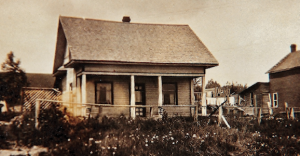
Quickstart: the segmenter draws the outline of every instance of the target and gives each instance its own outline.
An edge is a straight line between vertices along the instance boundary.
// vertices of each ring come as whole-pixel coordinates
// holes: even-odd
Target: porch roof
[[[129,63],[137,63],[141,64],[145,63],[152,64],[163,64],[170,65],[175,64],[194,65],[212,67],[218,65],[218,61],[215,58],[193,31],[188,25],[151,24],[120,22],[70,17],[61,16],[59,19],[59,29],[63,29],[58,33],[65,33],[57,36],[64,35],[68,47],[70,64],[77,61],[92,62],[106,62]],[[57,48],[55,56],[54,72],[61,66],[63,65],[64,54],[66,50],[60,50]],[[58,47],[63,41],[58,38],[56,47]]]

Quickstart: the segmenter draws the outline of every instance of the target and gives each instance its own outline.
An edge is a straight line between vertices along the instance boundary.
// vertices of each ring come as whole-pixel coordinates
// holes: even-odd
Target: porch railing
[[[120,107],[137,108],[135,107],[142,108],[149,108],[150,110],[150,117],[155,117],[154,114],[154,109],[158,109],[158,113],[157,117],[160,118],[161,118],[165,109],[163,108],[171,107],[175,108],[184,107],[190,107],[190,112],[192,117],[193,116],[195,120],[197,120],[198,114],[198,105],[164,105],[160,106],[156,105],[119,105],[105,104],[85,103],[68,102],[62,101],[53,100],[41,99],[37,99],[36,102],[35,106],[36,122],[40,112],[41,107],[41,103],[46,102],[51,103],[56,103],[63,106],[67,107],[67,108],[73,115],[78,116],[85,116],[89,115],[92,111],[93,106],[100,107]],[[89,107],[89,113],[86,113],[86,112]],[[135,118],[135,116],[132,117]]]

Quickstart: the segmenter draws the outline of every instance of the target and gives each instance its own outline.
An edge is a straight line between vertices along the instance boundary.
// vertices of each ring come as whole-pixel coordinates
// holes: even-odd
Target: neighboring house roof
[[[63,65],[63,57],[66,50],[62,51],[57,47],[61,47],[62,42],[66,42],[68,44],[69,56],[70,62],[75,61],[113,62],[126,63],[143,63],[166,64],[179,64],[198,65],[210,67],[217,66],[218,62],[215,58],[193,31],[188,25],[153,24],[131,23],[79,18],[61,16],[59,19],[59,25],[57,45],[54,63],[54,72],[61,66]],[[61,34],[65,36],[65,39],[60,39]]]
[[[52,74],[48,74],[32,73],[26,73],[27,79],[27,87],[31,87],[44,88],[53,88],[54,86],[55,78]],[[5,72],[0,72],[0,76],[4,75]]]
[[[258,82],[249,87],[245,89],[241,92],[238,94],[242,95],[250,91],[254,90],[258,88],[260,88],[261,85],[263,85],[267,87],[269,87],[269,82]]]
[[[28,85],[27,87],[31,87],[46,88],[52,88],[54,87],[55,77],[54,78],[52,74],[48,74],[32,73],[26,73]]]
[[[287,55],[274,66],[266,73],[275,73],[284,71],[299,67],[300,67],[300,51],[294,51],[296,52],[292,52]]]

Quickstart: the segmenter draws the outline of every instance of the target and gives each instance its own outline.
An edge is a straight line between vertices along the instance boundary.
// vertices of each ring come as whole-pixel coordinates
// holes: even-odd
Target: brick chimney
[[[290,48],[291,46],[291,52],[293,52],[297,51],[297,45],[295,44],[291,44]]]
[[[130,16],[123,16],[123,17],[122,21],[125,22],[130,23],[131,19],[130,20]]]

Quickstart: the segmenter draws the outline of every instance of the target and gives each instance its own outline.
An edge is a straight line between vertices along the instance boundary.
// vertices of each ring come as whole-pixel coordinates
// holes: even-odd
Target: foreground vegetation
[[[0,149],[12,148],[12,142],[16,142],[14,146],[24,146],[31,147],[35,145],[42,145],[50,150],[46,153],[41,153],[41,155],[108,155],[295,155],[300,154],[300,130],[299,132],[300,125],[298,120],[287,120],[275,116],[274,119],[264,118],[260,126],[253,118],[232,118],[229,122],[232,128],[230,129],[217,125],[214,118],[201,118],[197,121],[193,121],[193,118],[175,117],[169,118],[166,112],[161,120],[143,119],[138,118],[134,120],[121,116],[117,118],[111,118],[103,117],[99,123],[99,118],[90,118],[82,120],[73,117],[68,114],[53,107],[42,112],[39,119],[39,130],[35,130],[34,119],[34,114],[25,114],[11,120],[11,126],[1,126],[0,135]]]

